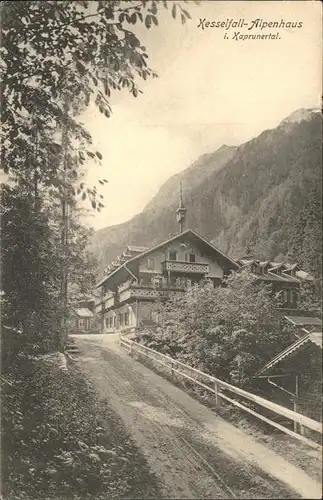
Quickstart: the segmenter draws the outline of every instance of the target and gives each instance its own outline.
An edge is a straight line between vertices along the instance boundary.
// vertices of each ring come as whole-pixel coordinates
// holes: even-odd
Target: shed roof
[[[322,331],[313,331],[315,332],[310,332],[310,337],[311,341],[317,345],[322,348]]]
[[[289,316],[285,316],[285,317],[288,321],[296,326],[309,326],[313,325],[318,326],[322,326],[322,322],[321,319],[315,317],[301,316],[293,316],[287,315]]]

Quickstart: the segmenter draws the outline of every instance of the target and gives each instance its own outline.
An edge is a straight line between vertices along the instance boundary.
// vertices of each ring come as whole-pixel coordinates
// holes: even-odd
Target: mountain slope
[[[221,169],[234,155],[237,147],[223,146],[213,153],[203,155],[189,167],[182,172],[173,176],[164,183],[157,194],[141,213],[125,223],[101,229],[95,233],[92,242],[92,249],[97,256],[103,269],[124,250],[127,244],[149,246],[177,232],[178,230],[174,215],[179,203],[179,194],[180,182],[182,181],[184,189],[185,203],[188,195],[194,198],[194,191],[203,182]]]
[[[220,248],[234,257],[251,251],[263,258],[275,258],[290,257],[297,260],[310,271],[318,273],[320,267],[321,197],[321,144],[322,122],[321,115],[311,110],[299,110],[281,122],[277,128],[265,131],[256,138],[236,148],[224,146],[212,154],[202,156],[186,170],[170,178],[161,188],[157,195],[146,207],[143,212],[126,223],[97,231],[93,240],[93,247],[104,267],[130,244],[150,246],[178,231],[174,213],[178,204],[179,181],[183,181],[185,205],[188,209],[187,225],[213,241]]]

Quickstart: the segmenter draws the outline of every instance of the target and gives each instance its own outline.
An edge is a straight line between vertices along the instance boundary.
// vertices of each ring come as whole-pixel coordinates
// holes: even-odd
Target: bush
[[[277,304],[270,287],[255,283],[254,278],[245,272],[241,272],[233,279],[227,281],[226,286],[214,288],[207,282],[196,285],[182,297],[156,306],[161,322],[160,327],[153,331],[145,331],[139,339],[146,345],[210,374],[234,384],[246,387],[250,385],[254,374],[265,362],[291,342],[290,332],[282,332],[280,320],[276,312]]]

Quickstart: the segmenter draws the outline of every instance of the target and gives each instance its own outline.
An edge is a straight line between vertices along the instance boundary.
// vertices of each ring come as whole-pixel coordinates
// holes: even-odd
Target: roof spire
[[[180,193],[179,206],[177,210],[176,211],[176,217],[177,221],[180,225],[180,232],[182,233],[184,229],[184,225],[186,216],[187,209],[184,206],[183,200],[183,196],[182,181],[180,181]]]
[[[179,208],[184,208],[183,199],[182,181],[180,181],[180,199]]]

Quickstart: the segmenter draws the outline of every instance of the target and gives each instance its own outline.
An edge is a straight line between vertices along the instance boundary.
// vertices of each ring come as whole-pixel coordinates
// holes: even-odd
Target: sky
[[[322,43],[321,6],[319,1],[203,1],[197,6],[193,2],[181,3],[193,18],[183,26],[179,20],[173,20],[168,9],[159,14],[159,26],[148,30],[142,26],[136,28],[142,42],[146,46],[151,66],[160,76],[140,84],[144,93],[136,98],[125,92],[112,95],[113,116],[108,120],[93,107],[89,107],[82,119],[93,136],[94,144],[103,156],[102,166],[90,165],[87,181],[93,183],[100,177],[110,181],[100,191],[104,196],[105,207],[100,214],[90,216],[86,221],[96,229],[124,222],[141,211],[168,178],[186,168],[202,154],[214,151],[223,145],[238,145],[256,136],[264,130],[277,126],[280,121],[297,109],[302,108],[321,107],[322,69],[321,65]],[[200,18],[207,21],[246,20],[248,27],[227,29],[228,39],[224,39],[225,28],[200,28]],[[302,28],[248,28],[256,18],[266,22],[302,22]],[[281,39],[233,40],[236,31],[242,34],[279,34]]]

